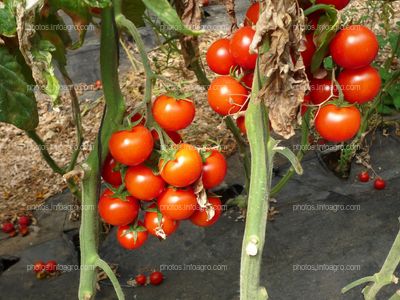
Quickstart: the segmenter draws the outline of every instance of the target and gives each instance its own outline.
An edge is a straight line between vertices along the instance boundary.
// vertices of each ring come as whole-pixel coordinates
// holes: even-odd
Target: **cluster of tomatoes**
[[[136,276],[135,275],[134,284],[137,286],[142,286],[146,285],[150,283],[150,284],[155,286],[159,285],[164,281],[164,277],[162,273],[158,271],[153,271],[148,278],[144,274],[140,274]]]
[[[26,236],[29,232],[29,225],[31,224],[31,220],[29,216],[24,215],[17,218],[16,225],[12,222],[9,221],[2,224],[2,231],[12,237],[16,236],[18,233],[22,236]]]
[[[42,279],[47,277],[56,275],[58,272],[58,266],[56,261],[55,260],[51,260],[45,263],[42,261],[37,261],[33,266],[33,270],[36,275],[36,276],[38,279]]]
[[[149,233],[163,240],[172,234],[178,227],[181,220],[189,219],[193,224],[204,227],[214,224],[222,213],[222,206],[219,197],[207,196],[205,189],[211,189],[221,184],[226,174],[227,168],[226,160],[219,150],[213,148],[198,149],[192,145],[183,143],[181,137],[177,131],[185,128],[191,124],[195,115],[195,106],[192,100],[172,95],[161,95],[153,102],[149,119],[154,119],[158,127],[150,125],[151,130],[145,126],[145,121],[141,114],[135,113],[131,119],[134,123],[127,129],[121,130],[113,133],[109,142],[110,155],[106,159],[102,172],[102,177],[109,185],[101,196],[98,205],[99,214],[105,222],[114,226],[118,226],[117,238],[122,247],[129,249],[139,248],[147,239]],[[170,140],[171,147],[163,147],[166,140]],[[139,215],[141,210],[145,213],[141,221]]]
[[[374,181],[374,188],[377,190],[381,190],[385,189],[386,185],[386,181],[383,179],[379,177],[377,177]],[[370,180],[370,176],[368,172],[367,171],[363,171],[358,174],[358,177],[359,181],[365,183],[369,181]]]

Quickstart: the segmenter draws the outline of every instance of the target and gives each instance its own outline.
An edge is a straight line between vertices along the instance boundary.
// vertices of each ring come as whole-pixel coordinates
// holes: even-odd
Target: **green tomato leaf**
[[[16,23],[12,8],[9,4],[8,0],[5,4],[0,3],[0,36],[1,35],[8,37],[12,37],[16,35]],[[1,7],[2,4],[3,7]]]
[[[386,68],[380,67],[379,69],[379,73],[383,81],[386,81],[390,79],[391,77],[391,73]]]
[[[392,98],[393,104],[398,111],[400,108],[400,85],[398,84],[394,84],[389,88],[388,87],[387,92]]]
[[[124,0],[122,3],[122,11],[126,18],[128,19],[135,24],[136,27],[143,27],[145,24],[143,17],[146,7],[142,1],[140,0]]]
[[[193,36],[199,35],[203,33],[203,31],[193,31],[189,29],[183,24],[176,11],[170,4],[167,0],[142,0],[146,7],[150,10],[163,22],[170,26],[172,30],[177,31],[185,35],[195,35]]]
[[[326,57],[323,62],[324,66],[325,69],[328,70],[332,70],[333,68],[333,61],[331,56],[327,57]]]
[[[111,0],[83,0],[88,6],[92,7],[96,7],[103,8],[111,6]]]
[[[35,97],[31,88],[25,80],[22,70],[15,57],[10,54],[6,48],[0,46],[0,121],[11,124],[23,130],[34,130],[37,126],[39,121]]]

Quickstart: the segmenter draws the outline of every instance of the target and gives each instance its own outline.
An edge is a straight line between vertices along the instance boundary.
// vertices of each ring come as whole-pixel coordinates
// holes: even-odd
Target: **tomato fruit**
[[[29,234],[29,227],[25,226],[22,226],[20,224],[18,230],[20,235],[23,236],[25,236]]]
[[[190,100],[186,99],[178,99],[164,95],[160,95],[162,96],[157,97],[153,104],[152,109],[152,113],[156,122],[164,129],[170,131],[175,131],[183,129],[190,125],[194,118],[195,114],[195,107],[194,103]]]
[[[246,102],[248,93],[247,89],[243,86],[237,81],[229,76],[221,76],[214,79],[211,84],[208,90],[208,102],[212,109],[219,114],[225,116],[225,115],[234,114],[241,110]]]
[[[56,271],[57,271],[57,262],[53,260],[51,260],[46,263],[44,268],[47,272],[52,273]]]
[[[313,104],[320,104],[327,100],[331,95],[332,93],[335,97],[335,99],[339,95],[338,91],[336,87],[332,82],[331,80],[327,79],[313,79],[310,83],[310,99]]]
[[[117,239],[119,243],[123,248],[131,250],[136,249],[142,246],[146,241],[148,237],[148,233],[146,229],[141,221],[139,221],[137,226],[136,228],[132,225],[127,225],[118,227],[117,235]]]
[[[212,71],[218,74],[223,75],[228,75],[233,68],[237,66],[231,54],[230,49],[230,40],[225,38],[217,40],[211,44],[207,51],[206,56],[206,60],[208,65]]]
[[[137,218],[139,211],[139,205],[138,200],[131,196],[126,197],[126,200],[118,198],[113,198],[114,194],[110,189],[106,189],[101,196],[98,205],[98,209],[99,213],[103,220],[107,223],[115,226],[119,226],[126,225],[132,222]]]
[[[164,192],[158,199],[158,206],[161,213],[165,216],[170,218],[174,220],[179,220],[188,219],[194,212],[196,208],[197,204],[197,198],[192,188],[177,190],[179,189],[167,188]]]
[[[350,69],[345,69],[340,73],[338,77],[338,81],[341,86],[344,95],[344,99],[350,103],[357,103],[362,104],[373,100],[378,94],[380,90],[381,86],[381,79],[378,71],[374,68],[370,66],[369,66],[354,70]]]
[[[239,116],[241,117],[237,118],[236,123],[238,127],[243,134],[246,134],[245,119],[245,117],[243,116]]]
[[[164,159],[160,159],[159,166],[160,171],[161,169],[161,178],[169,184],[178,187],[184,187],[189,185],[195,182],[201,175],[203,166],[202,159],[196,148],[191,145],[187,144],[180,144],[178,149],[173,149],[172,155],[170,160],[164,164]]]
[[[138,286],[142,286],[146,284],[147,279],[145,275],[141,274],[140,274],[135,277],[135,281]]]
[[[306,30],[310,32],[313,31],[317,30],[319,21],[320,16],[321,18],[321,12],[319,11],[317,11],[307,16],[307,25]]]
[[[313,33],[310,33],[306,35],[306,39],[304,43],[305,48],[306,49],[302,51],[301,54],[303,61],[305,67],[310,67],[311,65],[312,59],[314,54],[316,50],[316,48],[315,44],[313,40]]]
[[[246,12],[245,16],[244,25],[247,26],[251,26],[256,24],[258,20],[259,16],[259,2],[255,2],[250,6]]]
[[[141,125],[137,125],[130,130],[123,130],[113,133],[110,139],[109,144],[109,149],[111,153],[115,160],[123,164],[130,166],[134,166],[139,164],[143,162],[148,158],[151,153],[153,149],[154,143],[152,135],[150,131],[145,127]]]
[[[364,171],[358,174],[358,178],[360,182],[368,182],[370,178],[370,177],[367,171]]]
[[[10,222],[6,222],[2,224],[2,231],[5,233],[9,233],[15,230],[15,229],[14,225]]]
[[[381,190],[385,189],[386,185],[385,179],[384,181],[382,178],[376,178],[374,182],[374,188],[377,190]]]
[[[257,53],[250,54],[249,49],[251,43],[254,36],[255,32],[250,26],[245,26],[237,30],[235,33],[234,33],[230,42],[230,51],[234,60],[238,65],[247,70],[252,70],[255,68],[257,57]]]
[[[217,150],[211,150],[211,154],[206,158],[203,167],[202,179],[203,185],[205,189],[211,189],[221,184],[224,179],[226,175],[227,169],[227,163],[224,156]]]
[[[25,215],[21,216],[18,219],[18,224],[21,226],[25,226],[25,227],[30,225],[31,221],[30,217]]]
[[[249,72],[242,77],[240,81],[244,87],[248,90],[251,90],[252,88],[254,74],[253,72]]]
[[[102,170],[102,177],[104,181],[114,186],[118,186],[122,184],[122,180],[120,172],[121,171],[115,170],[117,163],[111,155],[108,155],[104,163]]]
[[[315,128],[321,137],[328,141],[333,142],[342,142],[350,139],[354,137],[357,133],[360,127],[361,121],[361,116],[360,112],[357,108],[353,106],[347,107],[338,107],[333,104],[328,104],[328,105],[321,107],[316,117],[315,122]]]
[[[35,262],[35,263],[33,267],[33,271],[36,273],[38,273],[44,270],[45,268],[45,263],[42,261],[39,261]]]
[[[316,0],[316,4],[321,4],[334,5],[337,10],[341,10],[349,4],[350,0]]]
[[[175,220],[172,219],[166,216],[162,216],[161,221],[162,222],[159,221],[157,212],[150,211],[146,211],[144,218],[144,225],[147,229],[149,233],[157,237],[161,237],[160,234],[157,234],[157,230],[161,228],[164,232],[166,236],[170,236],[179,226],[179,221]],[[157,206],[153,205],[149,207],[152,208],[157,208],[155,207]]]
[[[206,208],[201,208],[198,206],[196,210],[192,216],[190,217],[190,221],[194,224],[201,227],[207,227],[212,225],[217,222],[222,212],[222,207],[220,199],[215,197],[208,197],[208,202],[213,206],[215,213],[213,217],[209,220],[208,219],[207,211]]]
[[[164,278],[163,274],[161,272],[157,271],[151,273],[149,279],[150,277],[150,282],[151,284],[156,286],[161,284],[163,282]]]
[[[175,144],[179,144],[183,142],[183,140],[181,136],[178,132],[170,131],[165,131],[166,133]],[[151,131],[154,141],[158,141],[159,140],[159,136],[156,130],[153,130]]]
[[[126,173],[125,180],[125,184],[128,191],[132,196],[136,198],[141,200],[150,201],[158,197],[163,191],[165,187],[165,183],[163,179],[159,176],[154,174],[152,170],[144,165],[142,164],[137,166],[129,167]]]
[[[343,68],[352,69],[361,68],[370,65],[377,55],[379,48],[378,41],[374,33],[366,27],[361,25],[350,25],[337,33],[330,44],[330,52],[334,61]]]

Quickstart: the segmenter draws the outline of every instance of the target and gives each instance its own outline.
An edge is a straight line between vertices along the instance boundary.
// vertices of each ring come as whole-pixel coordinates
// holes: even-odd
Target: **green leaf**
[[[314,33],[314,41],[316,45],[316,51],[313,56],[311,66],[311,70],[314,74],[320,67],[323,61],[329,50],[329,45],[339,28],[340,22],[336,9],[332,8],[332,9],[326,11],[326,14],[320,17],[317,29]]]
[[[150,10],[163,22],[170,26],[172,30],[177,31],[185,35],[199,35],[203,33],[203,31],[193,31],[189,29],[183,24],[176,11],[170,4],[167,0],[142,0],[146,7]]]
[[[379,104],[378,107],[378,112],[381,114],[385,115],[389,115],[393,113],[394,111],[391,107],[383,104]]]
[[[379,73],[383,81],[386,81],[390,79],[392,75],[391,74],[388,69],[384,68],[385,67],[380,67],[379,69]]]
[[[16,23],[14,15],[11,7],[7,1],[2,9],[1,7],[0,10],[0,35],[2,35],[8,37],[12,37],[16,35]]]
[[[88,6],[92,7],[96,7],[103,8],[111,6],[112,1],[110,0],[83,0]]]
[[[31,88],[26,82],[19,65],[15,57],[9,54],[8,50],[4,47],[0,47],[0,121],[11,124],[23,130],[34,130],[37,126],[39,121],[35,97]]]
[[[128,19],[135,24],[136,27],[143,27],[145,24],[143,17],[146,7],[144,4],[141,0],[124,0],[122,3],[122,11],[126,18]]]
[[[377,38],[380,49],[382,49],[387,45],[388,41],[388,39],[386,39],[386,37],[382,35],[377,35]]]
[[[400,85],[398,84],[393,84],[389,89],[388,87],[387,92],[392,98],[393,104],[396,108],[398,111],[400,108]]]

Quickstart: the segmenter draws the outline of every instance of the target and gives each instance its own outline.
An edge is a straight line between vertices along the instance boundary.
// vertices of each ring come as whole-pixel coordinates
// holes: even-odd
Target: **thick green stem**
[[[100,54],[101,74],[103,85],[104,96],[106,101],[106,110],[104,118],[104,126],[100,129],[100,133],[94,147],[83,166],[85,171],[82,186],[82,213],[80,233],[81,265],[81,273],[79,291],[79,299],[91,299],[95,296],[96,272],[95,268],[99,258],[97,251],[98,224],[97,203],[99,188],[99,172],[100,166],[108,150],[108,142],[112,133],[117,130],[122,122],[125,109],[125,103],[120,89],[118,77],[118,45],[117,30],[114,25],[112,8],[104,8],[102,13],[101,44]],[[119,300],[125,298],[119,294]]]

